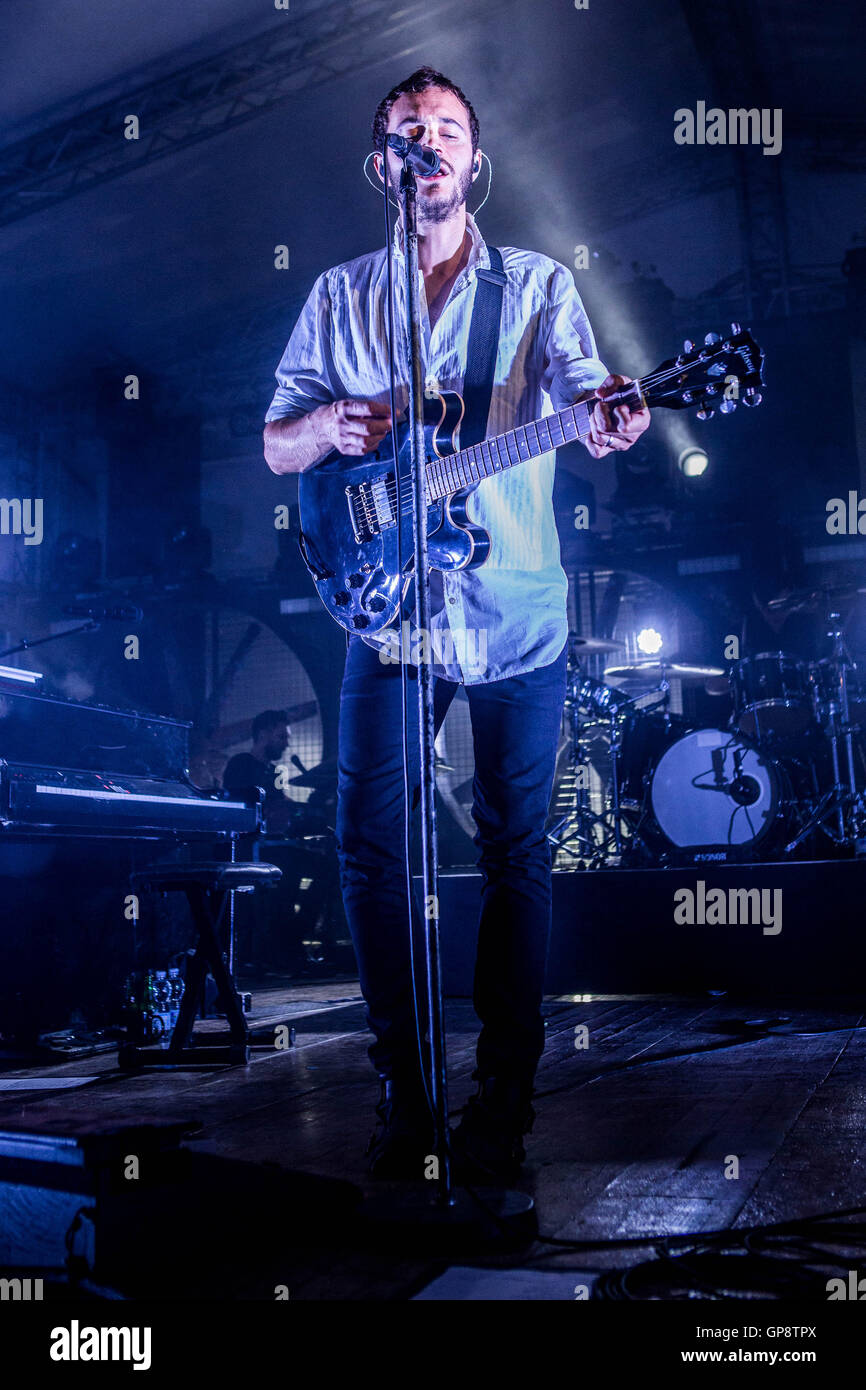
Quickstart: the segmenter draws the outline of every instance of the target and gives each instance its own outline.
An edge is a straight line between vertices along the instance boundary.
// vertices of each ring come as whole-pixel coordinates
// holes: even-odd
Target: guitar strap
[[[467,365],[462,392],[465,408],[459,436],[460,447],[465,448],[480,442],[486,437],[498,346],[503,295],[503,288],[507,282],[501,254],[498,248],[489,245],[490,269],[481,268],[476,271],[476,290],[468,338]]]

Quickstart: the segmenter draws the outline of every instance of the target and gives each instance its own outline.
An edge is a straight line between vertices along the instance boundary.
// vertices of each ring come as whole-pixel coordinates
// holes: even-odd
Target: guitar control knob
[[[709,407],[703,407],[696,412],[696,418],[705,421],[711,419],[715,413],[713,409]]]
[[[725,414],[732,413],[736,408],[737,403],[732,399],[727,398],[720,402],[719,408],[720,412]]]
[[[344,590],[339,590],[333,596],[333,602],[337,605],[344,606],[350,602],[350,595]]]
[[[744,404],[748,407],[754,407],[759,405],[762,400],[762,395],[756,388],[752,387],[747,389],[744,395]]]
[[[352,619],[354,627],[358,629],[365,629],[369,624],[369,618],[364,614],[355,614]]]
[[[348,576],[348,583],[351,588],[357,588],[361,587],[364,581],[362,575],[355,573]]]
[[[386,607],[386,600],[380,595],[374,595],[369,601],[367,605],[371,611],[378,613],[383,611]]]

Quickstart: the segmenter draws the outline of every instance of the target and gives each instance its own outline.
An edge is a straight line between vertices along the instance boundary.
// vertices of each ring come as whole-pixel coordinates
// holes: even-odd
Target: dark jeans
[[[551,906],[550,852],[544,829],[551,793],[565,690],[566,648],[551,665],[513,678],[467,687],[475,754],[474,815],[482,883],[480,927],[473,1000],[482,1027],[477,1051],[478,1072],[530,1083],[545,1045],[541,1005]],[[350,638],[341,696],[337,836],[344,904],[358,962],[369,1027],[376,1038],[368,1053],[380,1074],[417,1076],[418,1050],[413,1010],[403,842],[403,779],[400,665],[381,663],[378,653],[356,638]],[[418,770],[417,668],[409,666],[408,695],[412,791],[417,798]],[[426,1026],[423,925],[413,894],[413,936],[418,1000],[423,1030]],[[438,678],[435,683],[436,728],[440,726],[458,686]]]

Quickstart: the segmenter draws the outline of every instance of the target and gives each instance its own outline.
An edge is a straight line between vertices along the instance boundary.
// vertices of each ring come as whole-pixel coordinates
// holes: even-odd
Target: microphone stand
[[[41,645],[85,632],[100,630],[101,625],[99,621],[91,619],[75,628],[69,629],[30,641],[23,639],[18,644],[0,652],[0,660]]]
[[[416,174],[405,158],[399,186],[404,228],[406,287],[405,301],[410,373],[409,406],[410,451],[413,517],[414,581],[416,623],[419,630],[418,693],[420,744],[420,809],[422,860],[422,883],[427,999],[430,1034],[431,1080],[436,1154],[438,1158],[437,1197],[445,1205],[453,1205],[447,1090],[447,1079],[439,924],[438,848],[435,809],[435,768],[433,686],[427,527],[428,510],[421,347]]]

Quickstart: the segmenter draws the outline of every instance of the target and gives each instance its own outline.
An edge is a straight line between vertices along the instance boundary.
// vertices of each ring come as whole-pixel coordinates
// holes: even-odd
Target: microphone
[[[414,171],[422,176],[436,174],[440,168],[440,158],[434,150],[395,134],[389,134],[387,138],[388,147],[413,168]]]
[[[746,749],[734,750],[734,776],[730,781],[726,780],[724,773],[725,749],[719,748],[711,751],[712,769],[714,779],[712,784],[705,782],[695,783],[698,789],[719,792],[730,798],[740,806],[749,807],[759,800],[761,793],[761,786],[756,778],[743,772],[742,766],[746,753]]]
[[[738,772],[733,782],[730,783],[726,789],[731,798],[741,806],[751,806],[760,798],[761,788],[759,782],[752,776]]]
[[[97,622],[112,621],[138,622],[143,619],[143,610],[134,605],[116,605],[112,607],[79,605],[74,604],[63,607],[64,616],[87,618]]]

